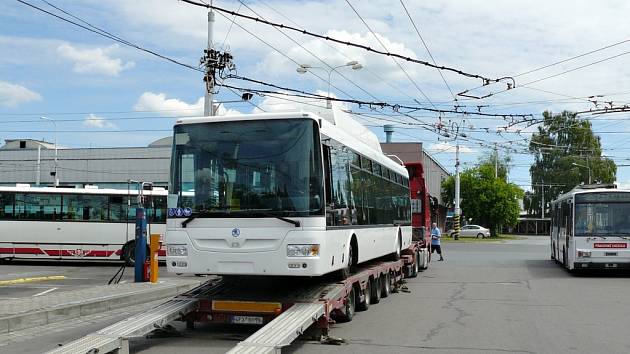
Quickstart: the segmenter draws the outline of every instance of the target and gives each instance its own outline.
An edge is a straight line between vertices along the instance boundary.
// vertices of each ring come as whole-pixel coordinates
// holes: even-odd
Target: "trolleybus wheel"
[[[391,290],[390,283],[390,276],[389,272],[382,275],[381,276],[381,297],[385,298],[389,296]]]
[[[351,242],[351,246],[349,248],[347,264],[346,266],[338,271],[338,278],[340,278],[340,280],[344,280],[350,277],[352,273],[356,271],[356,266],[354,263],[354,247]]]
[[[341,322],[348,322],[352,321],[355,313],[356,295],[355,290],[353,286],[346,296],[343,309],[338,319]]]
[[[562,263],[564,267],[568,269],[567,254],[566,250],[563,246],[563,259]]]
[[[359,299],[357,306],[357,310],[362,311],[367,311],[369,308],[372,302],[371,293],[372,295],[371,287],[372,289],[372,283],[371,279],[368,279],[366,286],[366,288],[362,291],[364,296],[362,301]],[[358,295],[360,293],[357,293],[357,297]]]
[[[400,259],[401,258],[402,248],[402,241],[401,236],[399,233],[397,237],[396,251],[390,255],[391,260],[396,261]]]
[[[372,293],[371,295],[372,303],[377,304],[375,303],[379,303],[382,296],[382,292],[381,277],[378,277],[373,280],[371,285],[372,285],[371,289]]]

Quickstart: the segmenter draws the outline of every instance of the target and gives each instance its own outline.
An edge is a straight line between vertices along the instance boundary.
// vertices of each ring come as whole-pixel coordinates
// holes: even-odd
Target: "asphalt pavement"
[[[99,285],[105,285],[122,266],[122,262],[64,261],[64,262],[45,260],[17,260],[5,261],[0,266],[0,301],[9,299],[10,300],[32,296],[41,296],[41,295],[86,288]],[[133,282],[134,274],[134,267],[126,267],[120,283]],[[166,273],[166,266],[159,268],[160,277],[171,277],[176,275]]]
[[[630,340],[627,335],[630,322],[628,311],[630,305],[628,273],[594,272],[572,275],[550,260],[547,238],[532,237],[498,244],[471,243],[463,244],[449,243],[444,245],[446,262],[432,262],[429,269],[407,282],[410,293],[395,294],[370,307],[368,311],[358,313],[352,322],[333,325],[330,335],[344,339],[345,345],[323,345],[306,337],[297,341],[283,352],[292,353],[584,353],[630,353]],[[256,330],[250,327],[234,327],[199,325],[193,330],[186,330],[184,325],[176,322],[173,326],[180,332],[178,337],[139,339],[131,342],[131,352],[136,353],[224,353]],[[3,346],[0,337],[0,352],[33,352],[50,349],[53,343],[61,343],[70,338],[77,338],[127,315],[118,313],[98,318],[86,318],[90,325],[80,326],[72,325],[58,326],[55,333],[23,334],[22,338]],[[109,273],[97,267],[92,273]]]

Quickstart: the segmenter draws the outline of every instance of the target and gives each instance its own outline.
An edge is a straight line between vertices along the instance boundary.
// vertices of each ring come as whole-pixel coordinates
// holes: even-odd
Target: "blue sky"
[[[38,118],[43,115],[57,121],[59,145],[73,147],[142,146],[168,134],[176,117],[200,114],[204,89],[200,74],[68,24],[15,1],[3,1],[0,10],[0,139],[23,138],[54,140],[54,124]],[[313,69],[302,76],[295,71],[297,64],[338,66],[354,59],[364,66],[359,70],[343,68],[332,75],[332,95],[368,101],[378,100],[408,105],[452,109],[454,105],[466,105],[465,109],[504,114],[532,114],[538,118],[543,110],[583,110],[595,107],[588,97],[598,95],[598,106],[609,100],[620,106],[630,101],[629,42],[516,78],[517,88],[482,100],[461,100],[455,104],[444,80],[454,93],[479,86],[481,81],[443,71],[444,81],[436,69],[400,61],[400,66],[390,58],[288,32],[284,33],[260,24],[216,14],[214,44],[233,53],[238,74],[302,90],[327,92],[327,70]],[[437,63],[490,77],[511,76],[628,39],[630,27],[625,15],[630,12],[630,4],[623,1],[427,1],[403,1]],[[191,65],[197,65],[207,36],[205,10],[175,0],[103,1],[50,1],[55,5],[92,24],[139,45]],[[215,1],[215,5],[378,48],[378,41],[345,1]],[[512,155],[510,180],[525,187],[529,184],[529,166],[532,160],[514,140],[525,144],[535,127],[500,129],[507,123],[501,119],[483,119],[452,114],[442,116],[442,122],[455,121],[467,135],[484,143],[461,141],[464,167],[473,165],[497,141],[501,155]],[[367,2],[355,0],[350,2],[388,50],[424,60],[431,60],[399,1],[376,0]],[[414,120],[385,109],[372,111],[351,104],[344,108],[371,115],[356,118],[382,137],[382,125],[390,121],[425,122],[430,129],[399,124],[394,136],[397,141],[421,141],[444,166],[454,171],[454,142],[432,132],[439,120],[435,113],[413,112]],[[589,116],[607,154],[619,164],[629,164],[627,140],[630,127],[624,114]],[[255,96],[253,102],[266,111],[290,109],[293,104],[279,97]],[[254,107],[246,103],[224,104],[220,113],[251,113]],[[504,83],[470,91],[479,96],[505,89]],[[618,167],[618,182],[630,186],[630,168]],[[215,98],[220,101],[239,98],[223,88]],[[56,13],[47,3],[37,0],[28,2]],[[229,84],[248,86],[241,82],[231,80]]]

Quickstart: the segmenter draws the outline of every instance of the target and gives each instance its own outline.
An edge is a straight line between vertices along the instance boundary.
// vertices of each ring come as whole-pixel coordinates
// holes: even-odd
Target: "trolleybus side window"
[[[14,193],[0,193],[0,219],[12,219],[14,216]]]
[[[357,211],[352,190],[352,180],[350,164],[353,160],[355,154],[348,148],[335,141],[331,141],[332,146],[328,148],[330,151],[330,178],[326,179],[327,189],[332,190],[328,204],[332,207],[328,210],[327,221],[327,225],[349,225],[358,223],[357,216]]]
[[[334,226],[352,225],[357,224],[361,225],[408,224],[410,219],[410,205],[408,188],[402,185],[403,180],[401,176],[381,165],[363,156],[360,158],[362,169],[357,168],[358,155],[345,146],[335,141],[331,141],[331,180],[329,185],[332,192],[333,207],[327,219],[327,225]]]
[[[28,193],[15,193],[15,219],[32,220],[58,220],[60,216],[61,206],[61,196],[59,195]]]

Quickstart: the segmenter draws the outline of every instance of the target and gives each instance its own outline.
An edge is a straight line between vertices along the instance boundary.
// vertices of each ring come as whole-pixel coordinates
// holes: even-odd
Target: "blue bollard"
[[[134,267],[135,273],[135,282],[145,282],[144,275],[144,265],[146,258],[147,232],[147,222],[146,218],[145,209],[139,206],[136,210],[136,217],[135,240],[135,263]]]

